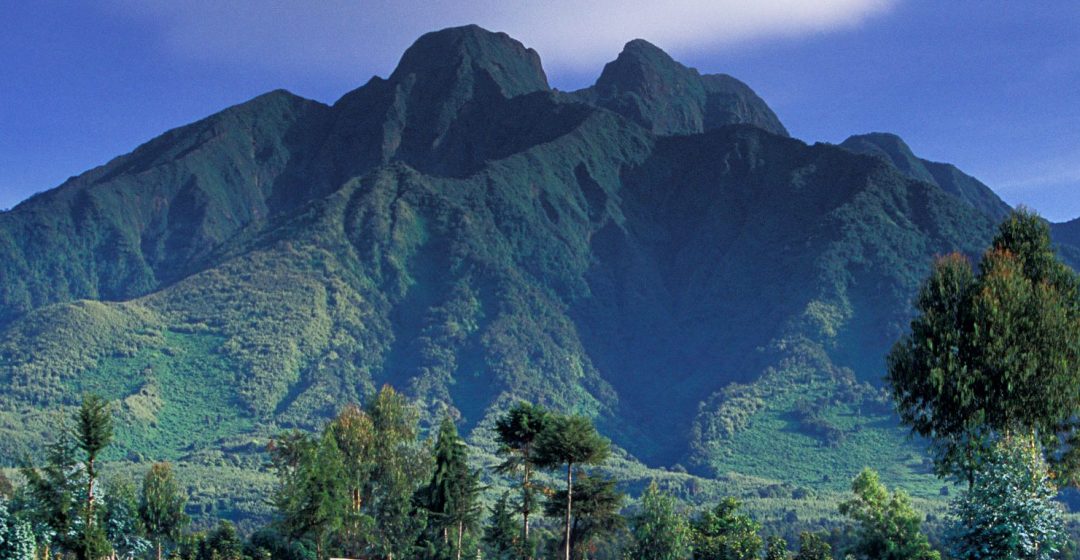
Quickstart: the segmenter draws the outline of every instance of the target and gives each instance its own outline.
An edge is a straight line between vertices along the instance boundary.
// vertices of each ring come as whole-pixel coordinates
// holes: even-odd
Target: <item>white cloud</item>
[[[815,33],[849,27],[888,10],[895,0],[619,0],[562,0],[528,1],[482,0],[471,2],[396,0],[285,2],[279,0],[228,2],[210,0],[168,1],[114,0],[119,13],[135,17],[140,24],[153,26],[168,46],[179,55],[217,63],[250,65],[352,78],[358,73],[389,74],[402,52],[420,33],[473,22],[492,30],[505,31],[540,53],[549,72],[591,70],[614,58],[626,41],[642,37],[673,53],[717,47],[741,41]]]

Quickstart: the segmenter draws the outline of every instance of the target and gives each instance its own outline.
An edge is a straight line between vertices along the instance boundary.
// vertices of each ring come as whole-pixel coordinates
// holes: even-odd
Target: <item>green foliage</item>
[[[331,534],[342,526],[349,506],[345,470],[342,454],[331,431],[327,429],[321,438],[317,439],[298,433],[290,434],[275,442],[271,449],[280,484],[273,498],[274,505],[280,514],[282,530],[290,537],[296,539],[310,538],[316,543],[318,560],[327,558],[326,548]]]
[[[20,471],[26,479],[32,504],[29,514],[33,521],[47,528],[47,541],[63,549],[73,552],[77,549],[79,535],[77,531],[80,521],[82,502],[88,479],[76,456],[75,448],[68,434],[62,432],[49,447],[45,466],[40,469],[27,464]]]
[[[620,514],[626,495],[617,489],[617,481],[600,476],[581,473],[573,487],[570,501],[566,490],[561,490],[552,494],[545,504],[545,515],[554,518],[562,517],[569,510],[572,502],[572,514],[569,534],[564,533],[563,537],[564,553],[567,549],[572,558],[585,558],[591,545],[609,538],[625,526],[625,520]],[[565,547],[567,535],[569,539],[569,546]]]
[[[121,557],[140,557],[151,549],[151,543],[146,538],[139,511],[139,500],[134,485],[128,480],[121,478],[111,478],[106,482],[104,497],[104,523],[106,536],[116,554]]]
[[[739,501],[733,498],[726,498],[713,508],[702,513],[692,524],[693,534],[693,557],[698,560],[749,560],[758,557],[763,545],[762,539],[758,534],[761,525],[749,517],[738,512],[741,505]]]
[[[1012,558],[1020,558],[1044,560],[1054,558],[1066,540],[1062,508],[1055,500],[1057,489],[1051,479],[1046,463],[1033,438],[1013,437],[1000,441],[991,454],[975,473],[971,487],[953,502],[952,510],[957,522],[949,537],[952,555],[961,560]]]
[[[429,540],[440,555],[461,557],[465,531],[472,532],[478,527],[482,510],[478,502],[481,489],[478,472],[468,466],[468,446],[458,435],[456,426],[448,417],[444,417],[439,429],[434,449],[434,469],[429,483],[418,491],[417,497],[419,502],[427,511]],[[451,533],[454,540],[450,541]]]
[[[1080,409],[1080,373],[1071,365],[1080,361],[1080,301],[1076,275],[1055,257],[1045,222],[1035,214],[1022,210],[1014,212],[1000,226],[989,251],[984,255],[976,275],[965,260],[957,255],[938,260],[916,303],[919,314],[911,324],[911,333],[900,340],[888,356],[889,379],[902,420],[917,433],[933,440],[939,471],[971,479],[980,459],[993,444],[996,435],[1012,432],[1039,434],[1049,456],[1067,480],[1074,469],[1073,423]]]
[[[153,464],[143,477],[138,507],[139,518],[147,534],[155,543],[158,559],[162,556],[163,541],[175,543],[180,531],[188,524],[189,519],[184,510],[187,498],[175,478],[171,464],[166,462]]]
[[[832,560],[832,548],[819,534],[805,531],[799,534],[799,552],[795,555],[794,560]]]
[[[508,560],[518,557],[522,546],[522,533],[517,524],[510,506],[509,492],[504,492],[491,508],[489,520],[484,532],[483,539],[486,554],[498,560]]]
[[[853,498],[840,505],[839,511],[856,523],[857,536],[853,551],[861,557],[871,560],[938,560],[941,554],[932,550],[926,536],[920,531],[921,517],[911,506],[909,497],[902,491],[896,491],[890,494],[874,470],[866,469],[852,481]]]
[[[689,556],[692,539],[692,532],[686,518],[677,511],[677,501],[672,497],[661,492],[655,481],[652,481],[641,498],[641,510],[631,518],[630,522],[633,539],[632,557],[644,560],[680,560]]]
[[[529,517],[536,506],[536,488],[531,476],[536,466],[536,446],[541,435],[548,429],[552,417],[548,411],[541,406],[525,402],[518,402],[496,420],[496,432],[499,445],[498,454],[505,459],[496,468],[496,473],[507,474],[521,471],[520,497],[518,508],[522,515],[521,543],[525,546],[530,546]]]
[[[765,560],[789,560],[788,542],[778,535],[772,535],[767,538],[766,545]]]
[[[8,508],[7,498],[0,496],[0,560],[36,560],[36,541],[28,521],[19,519],[12,515]]]

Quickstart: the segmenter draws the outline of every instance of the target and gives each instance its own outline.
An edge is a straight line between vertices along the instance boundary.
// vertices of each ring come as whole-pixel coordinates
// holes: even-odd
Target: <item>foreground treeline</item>
[[[837,534],[803,532],[795,543],[763,534],[761,526],[742,511],[738,500],[730,497],[703,511],[692,512],[651,483],[634,508],[616,480],[601,474],[611,448],[586,417],[561,415],[527,403],[518,403],[497,421],[495,430],[502,461],[489,474],[511,481],[511,489],[499,493],[493,503],[483,504],[483,472],[470,466],[469,449],[448,417],[426,441],[420,437],[417,410],[400,394],[386,386],[365,407],[347,406],[318,433],[287,432],[274,439],[267,450],[279,483],[271,501],[277,513],[272,523],[243,539],[228,521],[209,532],[188,531],[185,494],[168,463],[153,464],[138,483],[100,476],[97,458],[112,440],[112,415],[105,400],[87,395],[69,433],[51,446],[45,466],[20,469],[24,483],[17,488],[7,481],[0,488],[0,560],[69,557],[90,560],[109,558],[175,558],[189,560],[322,559],[330,557],[405,559],[518,558],[767,559],[828,560],[841,551],[877,559],[880,551],[892,550],[891,558],[929,559],[938,557],[919,530],[921,519],[903,493],[889,493],[871,470],[864,471],[853,483],[853,497],[840,508],[853,522],[847,539],[837,543]]]
[[[852,482],[852,496],[838,508],[849,521],[848,530],[828,535],[804,532],[793,543],[763,531],[731,498],[699,511],[689,511],[653,484],[633,507],[617,481],[603,474],[611,448],[586,417],[561,415],[527,403],[516,404],[493,427],[501,461],[490,474],[479,471],[449,417],[426,439],[419,433],[417,412],[402,396],[387,386],[362,407],[346,407],[318,433],[288,432],[274,439],[267,451],[279,484],[271,499],[277,514],[271,524],[242,539],[228,522],[207,533],[186,531],[185,497],[168,464],[153,465],[139,483],[108,478],[101,484],[98,459],[112,439],[112,415],[106,400],[88,395],[69,428],[50,447],[45,466],[24,466],[19,487],[0,480],[0,560],[59,556],[90,560],[112,557],[163,557],[198,560],[366,558],[380,559],[545,558],[721,559],[726,560],[855,558],[859,560],[1010,559],[1071,558],[1057,486],[1080,481],[1080,279],[1056,259],[1044,221],[1021,210],[1005,220],[977,268],[959,254],[937,260],[919,295],[910,331],[889,354],[887,381],[902,421],[930,441],[937,473],[966,487],[952,502],[946,535],[935,548],[921,531],[922,518],[902,491],[888,492],[873,471],[864,471]],[[482,499],[493,476],[510,484],[490,505]]]

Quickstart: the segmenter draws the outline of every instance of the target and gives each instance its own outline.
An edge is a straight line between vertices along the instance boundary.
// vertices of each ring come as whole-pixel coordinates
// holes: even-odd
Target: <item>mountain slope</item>
[[[51,412],[72,406],[82,391],[99,391],[118,403],[124,423],[115,458],[176,458],[201,468],[259,463],[257,442],[283,428],[316,426],[347,401],[362,400],[384,382],[407,391],[431,422],[448,413],[459,419],[474,444],[491,451],[490,422],[515,398],[591,415],[629,458],[655,466],[683,463],[710,477],[733,471],[837,489],[868,461],[896,480],[920,481],[922,495],[930,495],[925,468],[906,459],[920,444],[906,441],[879,389],[885,351],[906,327],[911,299],[933,256],[955,250],[976,256],[985,246],[1004,205],[983,185],[950,167],[920,160],[896,137],[855,137],[840,147],[792,140],[769,107],[745,85],[727,76],[701,76],[643,40],[632,41],[591,88],[570,94],[550,91],[537,54],[507,36],[469,25],[421,36],[388,79],[375,78],[328,106],[277,91],[172,132],[0,215],[0,383],[0,456],[16,457],[51,431]],[[807,459],[785,471],[792,452]]]

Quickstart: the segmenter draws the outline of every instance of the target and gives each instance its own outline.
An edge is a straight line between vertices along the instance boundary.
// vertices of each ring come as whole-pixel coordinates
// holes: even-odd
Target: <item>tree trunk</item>
[[[530,480],[530,445],[526,444],[524,450],[523,505],[522,509],[523,519],[523,544],[526,548],[527,552],[526,556],[527,560],[531,560],[531,550],[528,546],[529,540],[529,516],[531,507]]]
[[[458,524],[458,528],[456,550],[456,560],[461,560],[462,552],[463,522],[459,520]]]
[[[87,469],[88,475],[88,486],[87,509],[87,527],[90,527],[93,523],[94,492],[93,491],[95,479],[94,458],[90,457],[88,461]]]
[[[571,560],[571,522],[572,500],[572,463],[568,462],[567,471],[567,506],[565,522],[565,560]]]
[[[156,556],[157,560],[162,560],[162,548],[161,539],[159,538],[156,542]]]

